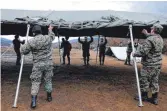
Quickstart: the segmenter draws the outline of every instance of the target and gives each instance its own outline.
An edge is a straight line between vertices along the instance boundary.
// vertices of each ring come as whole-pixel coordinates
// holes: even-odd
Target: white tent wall
[[[124,60],[122,61],[126,60],[127,54],[126,52],[127,48],[128,47],[110,47],[112,52],[117,59],[120,60]],[[137,62],[140,62],[141,60],[141,58],[136,58]],[[133,60],[133,57],[131,53],[131,60]]]

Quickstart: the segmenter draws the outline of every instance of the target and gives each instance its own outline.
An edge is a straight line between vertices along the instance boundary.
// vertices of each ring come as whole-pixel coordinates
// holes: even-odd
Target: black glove
[[[25,40],[24,39],[22,43],[25,44]]]

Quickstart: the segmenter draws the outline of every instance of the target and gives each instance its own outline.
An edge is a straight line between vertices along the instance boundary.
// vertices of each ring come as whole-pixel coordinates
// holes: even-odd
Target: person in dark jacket
[[[70,52],[72,48],[71,44],[70,43],[66,37],[66,41],[63,37],[61,45],[61,49],[63,49],[63,56],[62,54],[63,58],[63,66],[65,63],[65,57],[67,56],[68,61],[68,65],[70,65]]]
[[[20,65],[21,56],[20,49],[21,44],[24,44],[25,42],[25,40],[21,41],[20,39],[19,41],[19,35],[17,35],[19,34],[15,35],[15,39],[13,40],[14,50],[16,53],[17,57],[16,61],[16,65]]]
[[[90,49],[90,45],[93,41],[93,37],[91,35],[91,39],[92,40],[88,41],[86,36],[85,38],[85,41],[81,41],[79,36],[78,41],[78,42],[82,44],[83,56],[84,61],[84,65],[89,65],[89,58],[90,54],[89,49]]]
[[[99,45],[99,57],[100,65],[104,65],[105,57],[105,53],[107,41],[106,36],[105,38],[105,42],[103,38],[101,38]]]

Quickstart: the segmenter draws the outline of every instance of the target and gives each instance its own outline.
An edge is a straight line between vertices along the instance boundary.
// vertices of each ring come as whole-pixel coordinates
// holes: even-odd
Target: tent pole
[[[98,51],[99,43],[100,35],[98,35],[98,43],[97,48],[96,59],[96,63],[97,65],[97,60],[99,49]]]
[[[60,38],[58,33],[57,32],[58,37],[59,50],[60,62],[61,65],[61,60],[60,47],[60,41],[59,37]]]
[[[138,106],[142,107],[143,106],[142,102],[141,93],[139,80],[138,73],[137,65],[135,56],[133,59],[134,63],[135,70],[136,76],[137,86],[139,99],[139,105]],[[132,30],[132,25],[129,25],[130,35],[132,46],[133,52],[133,54],[135,50],[134,45],[133,37]]]
[[[10,46],[6,51],[1,54],[1,58],[12,46],[12,44],[10,44]]]
[[[22,57],[20,69],[18,81],[17,85],[15,98],[13,106],[13,108],[17,108],[17,104],[18,96],[20,85],[22,73],[23,69],[24,59],[24,55],[22,55]],[[30,27],[29,23],[28,25],[27,23],[27,31],[26,36],[27,40],[26,40],[28,43],[28,38]]]

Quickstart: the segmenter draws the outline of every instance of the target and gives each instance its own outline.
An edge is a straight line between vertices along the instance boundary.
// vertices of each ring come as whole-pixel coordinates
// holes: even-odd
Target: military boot
[[[130,65],[131,65],[131,61],[129,57],[128,59],[127,62],[128,60],[127,64]]]
[[[47,92],[47,101],[49,102],[53,101],[52,100],[51,92]]]
[[[127,65],[127,57],[124,64],[125,65]]]
[[[158,105],[158,93],[154,93],[153,95],[152,93],[151,103],[156,104],[154,105]]]
[[[143,92],[141,93],[142,101],[148,101],[148,92]],[[139,96],[137,96],[133,99],[138,100],[139,100]]]
[[[35,108],[36,106],[37,95],[32,95],[31,108]]]

